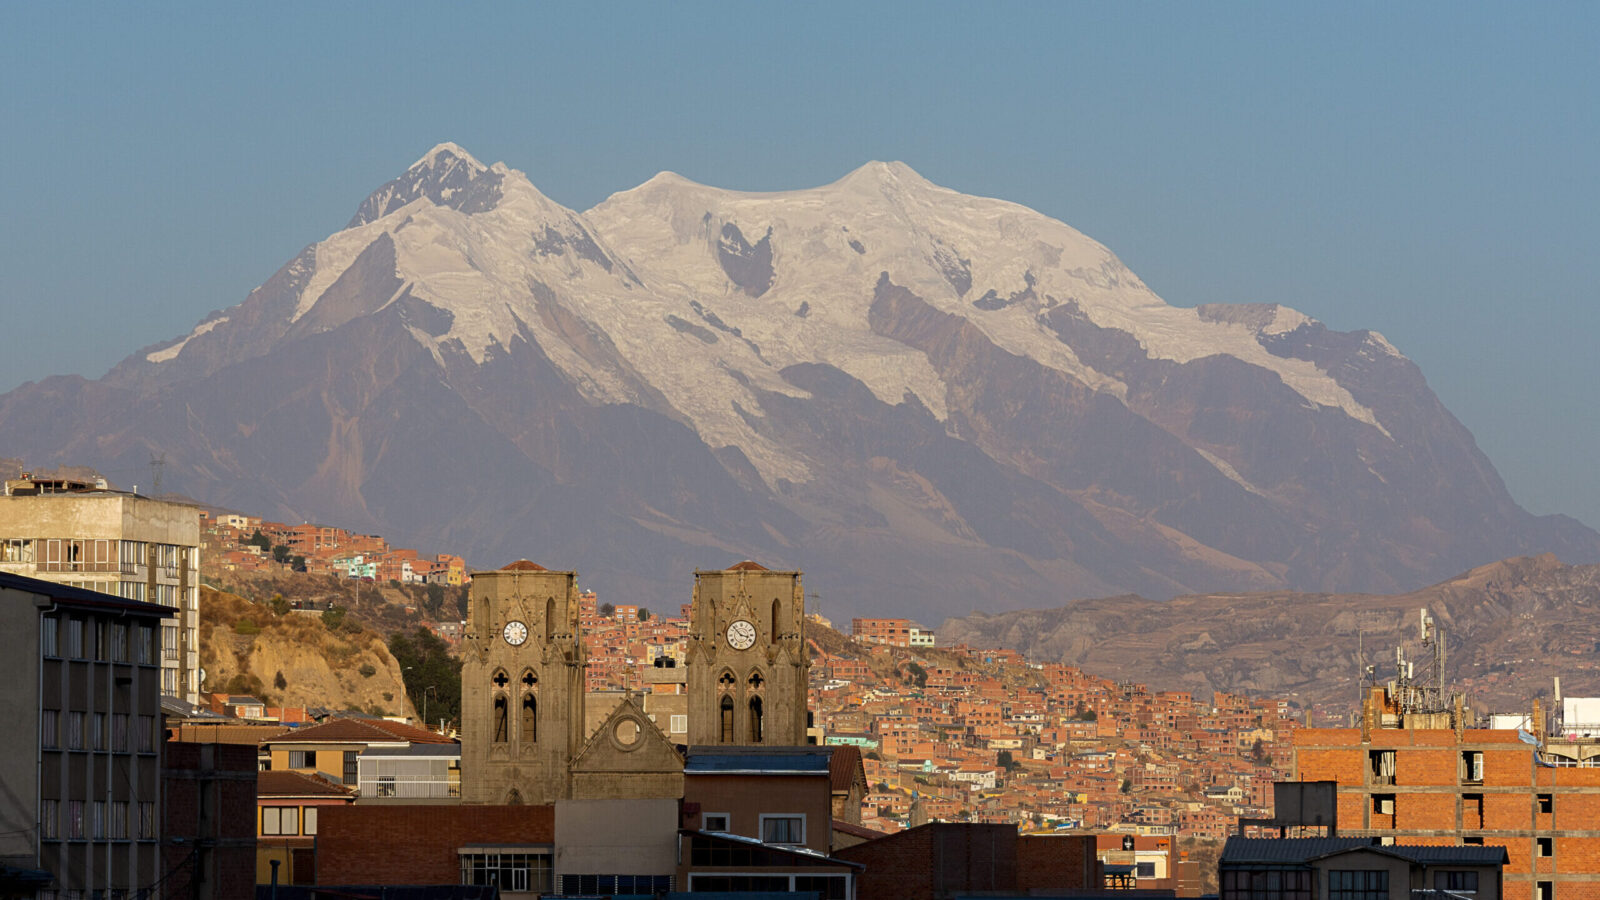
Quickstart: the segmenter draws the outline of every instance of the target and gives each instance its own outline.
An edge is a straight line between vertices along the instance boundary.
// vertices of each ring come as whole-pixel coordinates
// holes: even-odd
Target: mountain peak
[[[865,186],[882,189],[891,187],[928,186],[933,184],[905,163],[898,161],[874,161],[868,162],[854,170],[838,181],[837,185],[850,187]]]
[[[503,169],[487,167],[458,145],[451,142],[437,144],[398,177],[385,184],[366,199],[346,227],[351,228],[370,223],[420,198],[426,198],[437,205],[451,208],[470,215],[494,208],[502,196]]]
[[[426,169],[433,169],[454,164],[461,164],[472,170],[482,171],[488,168],[464,149],[453,142],[446,141],[436,145],[409,167],[408,172]]]

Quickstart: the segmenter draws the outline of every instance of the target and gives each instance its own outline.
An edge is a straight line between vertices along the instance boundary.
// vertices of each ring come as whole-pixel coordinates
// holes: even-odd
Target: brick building
[[[1507,849],[1503,895],[1509,900],[1600,900],[1600,784],[1600,768],[1557,765],[1544,757],[1541,735],[1518,731],[1462,727],[1462,715],[1396,716],[1386,690],[1375,687],[1365,702],[1362,728],[1298,730],[1294,737],[1296,779],[1337,781],[1338,834],[1407,844],[1500,845]]]

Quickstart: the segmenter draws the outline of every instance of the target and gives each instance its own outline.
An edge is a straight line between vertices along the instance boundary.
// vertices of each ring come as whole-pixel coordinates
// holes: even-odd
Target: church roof
[[[548,571],[545,567],[525,559],[521,559],[502,567],[501,571]]]
[[[768,571],[767,567],[753,561],[746,560],[729,567],[727,571]]]

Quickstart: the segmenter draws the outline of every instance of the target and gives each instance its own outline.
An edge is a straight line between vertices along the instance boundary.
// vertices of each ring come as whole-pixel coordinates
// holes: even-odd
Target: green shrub
[[[261,631],[260,626],[250,619],[240,619],[234,626],[233,630],[236,634],[245,635],[258,635]]]
[[[377,671],[376,667],[370,664],[363,664],[359,667],[358,671],[361,676],[365,678],[369,678],[375,675]]]

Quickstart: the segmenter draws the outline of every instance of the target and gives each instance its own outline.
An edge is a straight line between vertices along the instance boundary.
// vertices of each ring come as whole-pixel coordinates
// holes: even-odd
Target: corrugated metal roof
[[[1372,838],[1345,837],[1321,838],[1292,838],[1278,839],[1231,836],[1227,839],[1219,863],[1225,867],[1253,864],[1302,864],[1340,853],[1361,850],[1383,853],[1426,866],[1447,865],[1504,865],[1508,860],[1506,850],[1499,846],[1450,846],[1394,844],[1390,845],[1375,845]]]

